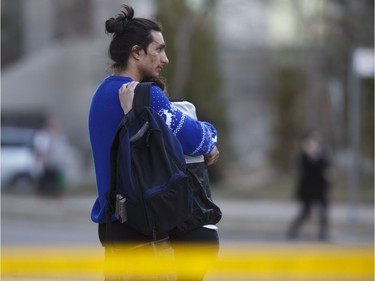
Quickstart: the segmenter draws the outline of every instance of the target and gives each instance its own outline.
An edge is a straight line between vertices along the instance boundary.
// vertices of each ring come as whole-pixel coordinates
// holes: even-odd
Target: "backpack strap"
[[[111,165],[110,170],[110,185],[109,190],[106,194],[107,199],[108,203],[106,212],[107,234],[108,238],[109,236],[108,230],[111,228],[112,222],[112,217],[115,212],[115,207],[112,203],[116,201],[116,194],[118,193],[117,186],[117,178],[116,176],[118,167],[117,166],[119,154],[118,148],[120,141],[122,137],[127,131],[127,124],[141,112],[143,108],[150,105],[150,90],[153,83],[151,82],[145,82],[137,84],[133,101],[133,108],[121,121],[118,127],[115,135],[113,140],[110,152],[110,161]],[[147,127],[142,127],[140,131],[134,136],[129,141],[133,141],[137,138],[139,134],[143,134]]]
[[[136,114],[140,113],[140,112],[144,107],[149,106],[150,106],[150,92],[151,86],[155,84],[152,82],[142,82],[137,85],[135,89],[135,93],[133,101],[133,108],[136,112]]]
[[[120,140],[127,130],[127,121],[130,120],[140,113],[145,106],[149,106],[150,102],[150,89],[153,84],[152,82],[145,82],[137,84],[133,101],[133,107],[134,111],[132,110],[122,119],[118,127],[115,135],[113,140],[110,152],[110,161],[111,165],[110,170],[110,185],[109,190],[106,195],[108,203],[106,212],[106,216],[107,224],[110,225],[112,224],[112,216],[115,211],[115,207],[110,203],[116,200],[115,196],[117,192],[116,188],[117,184],[116,182],[117,178],[116,179],[117,168],[116,164],[118,160],[119,155],[118,148]],[[146,128],[141,128],[141,132]]]
[[[126,121],[127,119],[127,115],[121,121],[117,129],[111,145],[110,152],[110,182],[109,189],[106,193],[107,204],[106,215],[106,221],[107,225],[111,226],[112,222],[112,216],[115,212],[115,207],[112,203],[116,201],[117,187],[117,178],[116,176],[118,167],[117,166],[119,159],[120,154],[119,153],[119,149],[120,139],[126,134],[127,130],[127,125]]]

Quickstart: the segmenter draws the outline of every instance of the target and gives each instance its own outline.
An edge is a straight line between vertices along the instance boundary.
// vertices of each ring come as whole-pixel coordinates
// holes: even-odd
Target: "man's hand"
[[[119,98],[121,106],[125,114],[127,114],[132,108],[133,101],[134,97],[134,92],[135,88],[139,82],[135,81],[134,81],[127,83],[123,84],[119,90]]]

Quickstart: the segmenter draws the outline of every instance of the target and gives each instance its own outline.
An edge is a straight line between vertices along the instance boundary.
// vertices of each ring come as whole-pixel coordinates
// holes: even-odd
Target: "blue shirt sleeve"
[[[163,119],[172,132],[176,135],[182,146],[184,154],[193,156],[202,155],[210,153],[217,143],[217,132],[214,126],[207,122],[195,120],[187,116],[174,106],[159,87],[154,86],[151,88],[150,105]]]

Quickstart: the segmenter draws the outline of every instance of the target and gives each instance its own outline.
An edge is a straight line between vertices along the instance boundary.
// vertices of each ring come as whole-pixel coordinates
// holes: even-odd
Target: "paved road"
[[[95,198],[91,197],[65,197],[57,199],[51,199],[28,196],[24,197],[18,195],[2,194],[1,207],[2,214],[1,219],[1,227],[2,245],[39,244],[93,244],[98,243],[96,224],[90,221],[90,210]],[[244,242],[248,243],[267,242],[285,242],[285,232],[288,224],[297,210],[297,206],[289,202],[284,202],[260,200],[253,201],[245,200],[226,200],[218,199],[217,202],[223,212],[223,218],[219,225],[220,236],[222,243]],[[374,210],[372,206],[360,206],[356,210],[354,222],[348,220],[348,207],[344,205],[333,205],[330,212],[331,224],[331,243],[374,243]],[[296,242],[316,242],[316,221],[313,216],[303,229],[300,237]]]

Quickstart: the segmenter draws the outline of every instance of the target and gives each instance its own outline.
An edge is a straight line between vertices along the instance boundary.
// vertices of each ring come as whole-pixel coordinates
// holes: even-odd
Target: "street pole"
[[[349,141],[351,161],[348,166],[349,169],[348,174],[348,183],[349,211],[348,218],[350,223],[355,225],[357,223],[358,201],[358,194],[360,179],[360,163],[361,153],[360,149],[361,133],[360,121],[361,113],[361,78],[374,78],[374,48],[355,48],[351,55],[348,86],[349,94]]]
[[[356,74],[354,68],[354,54],[353,52],[351,63],[349,81],[349,133],[350,159],[349,165],[348,190],[349,208],[348,219],[350,224],[355,224],[357,220],[358,195],[359,177],[359,170],[360,128],[360,124],[361,90],[360,79]]]

